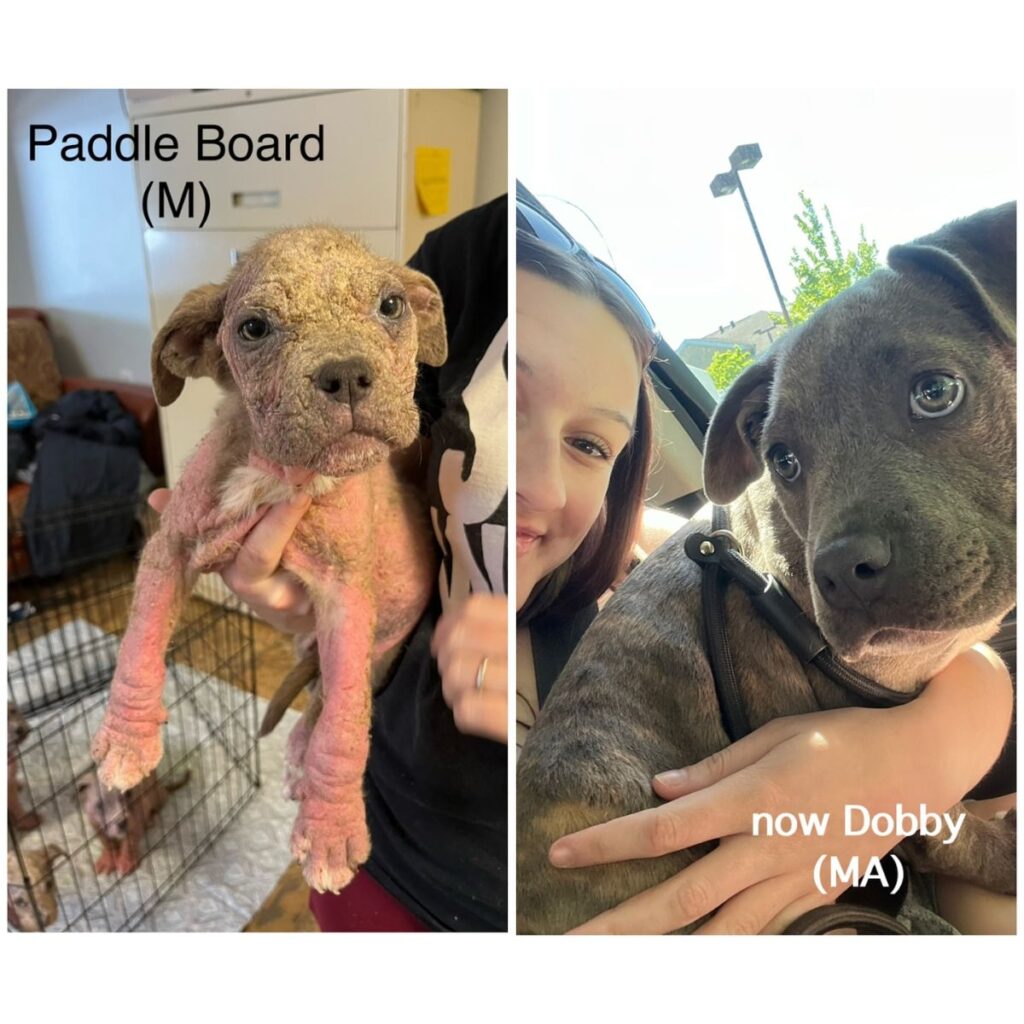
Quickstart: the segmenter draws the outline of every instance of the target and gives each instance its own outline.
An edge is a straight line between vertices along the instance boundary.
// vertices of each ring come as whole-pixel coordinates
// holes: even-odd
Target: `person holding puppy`
[[[985,774],[1003,747],[1011,714],[1012,687],[1004,665],[990,652],[971,650],[957,658],[909,705],[888,710],[848,708],[773,721],[707,761],[668,772],[651,781],[663,806],[599,825],[553,843],[548,856],[555,867],[581,867],[670,852],[655,843],[670,830],[677,850],[718,838],[716,855],[699,859],[675,877],[576,929],[580,933],[661,933],[713,913],[702,933],[779,932],[808,909],[829,901],[813,889],[813,866],[819,851],[813,842],[750,836],[756,794],[771,789],[792,812],[834,810],[848,804],[950,807]],[[622,579],[642,533],[643,493],[651,452],[649,387],[644,370],[653,350],[649,315],[631,292],[530,205],[519,205],[523,221],[517,237],[517,726],[522,744],[550,688],[597,609],[597,598]],[[850,837],[831,841],[829,852],[841,857],[885,853],[894,842]],[[683,921],[680,908],[689,899],[694,912]]]

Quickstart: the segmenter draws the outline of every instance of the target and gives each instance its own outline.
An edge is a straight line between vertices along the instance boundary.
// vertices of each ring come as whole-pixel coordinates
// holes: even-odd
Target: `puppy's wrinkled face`
[[[228,390],[237,390],[252,425],[256,453],[277,464],[336,477],[361,471],[413,442],[419,432],[419,414],[413,400],[418,361],[437,366],[445,361],[446,339],[440,293],[430,278],[372,254],[356,239],[331,227],[288,229],[266,237],[249,250],[223,286],[208,285],[187,294],[157,336],[153,351],[154,389],[161,405],[175,401],[187,377],[211,376]]]
[[[817,624],[840,653],[851,659],[921,646],[957,645],[958,635],[1005,614],[1014,603],[1015,523],[1015,382],[1013,350],[986,337],[967,316],[892,274],[880,274],[835,300],[826,315],[812,320],[780,354],[756,447],[785,518],[802,544]]]
[[[418,433],[418,414],[412,398],[416,375],[416,322],[406,285],[393,264],[374,258],[348,237],[334,232],[304,231],[273,236],[249,255],[228,289],[218,341],[248,410],[261,454],[282,465],[307,467],[333,476],[355,471],[380,460],[391,448],[408,446]]]

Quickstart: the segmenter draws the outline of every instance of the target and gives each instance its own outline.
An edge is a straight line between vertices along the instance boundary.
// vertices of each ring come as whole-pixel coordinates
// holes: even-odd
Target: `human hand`
[[[452,710],[458,731],[507,743],[508,727],[508,601],[506,596],[473,594],[459,607],[440,616],[431,643],[431,650],[438,662],[444,699]],[[486,663],[481,674],[481,666],[486,658]]]
[[[310,495],[302,494],[291,501],[265,507],[262,516],[246,536],[238,553],[230,565],[220,573],[225,584],[265,622],[287,633],[306,633],[316,629],[310,596],[302,584],[293,574],[279,568],[284,549],[310,504]],[[162,487],[151,492],[148,502],[155,511],[162,513],[171,499],[171,491]]]
[[[666,933],[717,911],[698,933],[743,934],[780,931],[804,912],[834,900],[847,886],[817,892],[813,877],[814,863],[825,853],[846,864],[857,856],[863,866],[872,856],[881,857],[901,839],[897,836],[845,835],[842,827],[846,804],[863,804],[871,815],[894,812],[897,801],[916,811],[922,802],[932,811],[945,812],[982,776],[1000,751],[1009,721],[1013,693],[1006,668],[987,650],[975,649],[960,656],[932,680],[922,696],[904,707],[876,710],[848,708],[776,720],[720,752],[684,770],[657,775],[653,789],[667,804],[592,827],[555,842],[549,854],[556,867],[576,867],[662,855],[719,838],[719,846],[672,878],[575,929],[575,933],[606,934]],[[753,814],[830,814],[825,835],[752,836]]]

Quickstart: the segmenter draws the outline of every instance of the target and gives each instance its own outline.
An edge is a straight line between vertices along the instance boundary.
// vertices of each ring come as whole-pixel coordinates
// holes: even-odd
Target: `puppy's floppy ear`
[[[433,281],[425,275],[406,267],[400,267],[398,273],[405,286],[408,300],[416,317],[418,333],[417,361],[433,366],[441,366],[447,358],[447,337],[442,302],[439,290]]]
[[[223,316],[227,286],[210,284],[196,288],[186,294],[157,335],[151,352],[151,365],[154,390],[158,402],[162,407],[170,404],[181,394],[185,378],[211,377],[221,384],[231,377],[216,340],[216,336]]]
[[[1012,202],[951,223],[930,235],[891,249],[887,256],[890,267],[901,273],[924,273],[938,276],[957,290],[957,304],[1000,340],[1015,344],[1016,330],[1016,203]]]
[[[775,371],[776,359],[771,351],[766,357],[743,372],[733,383],[712,416],[704,446],[703,477],[704,492],[711,501],[723,505],[735,500],[763,471],[757,448],[763,423],[768,413],[769,394]]]

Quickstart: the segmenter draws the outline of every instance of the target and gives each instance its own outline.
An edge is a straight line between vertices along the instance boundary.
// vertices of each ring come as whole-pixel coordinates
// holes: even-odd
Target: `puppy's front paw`
[[[306,881],[315,891],[336,893],[350,883],[359,867],[368,859],[370,852],[370,839],[366,824],[363,804],[361,798],[340,805],[307,798],[303,803],[293,829],[291,846],[293,855],[303,866]]]
[[[112,874],[116,869],[116,859],[114,855],[110,850],[105,848],[95,863],[95,869],[98,875]]]
[[[988,822],[986,853],[988,857],[986,872],[987,886],[997,892],[1009,895],[1016,895],[1016,808],[1012,808],[998,814]]]
[[[130,852],[123,851],[117,855],[116,862],[116,870],[121,877],[127,876],[135,871],[138,866],[138,862]]]
[[[91,747],[92,756],[98,767],[98,776],[101,783],[110,788],[126,791],[140,782],[156,768],[162,756],[162,742],[158,723],[154,723],[155,732],[148,736],[140,736],[123,732],[105,721],[93,739]]]

